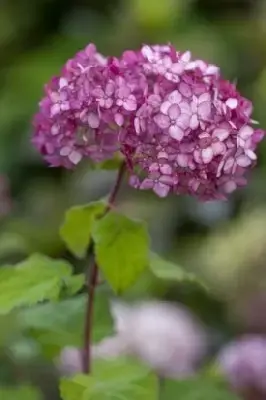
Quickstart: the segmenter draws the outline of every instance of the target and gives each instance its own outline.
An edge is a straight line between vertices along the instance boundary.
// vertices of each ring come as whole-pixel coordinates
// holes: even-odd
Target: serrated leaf
[[[199,377],[194,379],[189,379],[181,381],[166,381],[164,386],[162,399],[167,400],[175,400],[179,398],[183,400],[237,400],[239,399],[234,393],[230,392],[222,382],[214,380]]]
[[[99,220],[95,221],[92,231],[93,239],[95,243],[95,253],[98,264],[108,282],[115,292],[120,293],[132,285],[148,265],[149,249],[149,236],[145,224],[141,222],[130,219],[125,216],[111,210],[106,216]]]
[[[160,279],[165,280],[174,281],[182,283],[186,283],[187,282],[196,284],[207,290],[206,286],[205,286],[197,276],[192,273],[186,271],[179,266],[169,261],[164,259],[155,253],[151,252],[150,255],[150,269],[155,276]]]
[[[84,258],[86,254],[91,238],[91,233],[92,225],[95,219],[103,214],[106,207],[106,205],[103,201],[99,201],[80,206],[75,206],[71,208],[67,211],[65,215],[65,219],[60,229],[60,235],[63,240],[70,251],[78,258]]]
[[[82,344],[82,334],[84,327],[85,308],[87,299],[87,295],[80,295],[73,298],[54,303],[49,303],[33,307],[30,309],[26,309],[20,312],[19,320],[22,329],[27,332],[31,337],[36,338],[38,342],[42,347],[43,351],[48,358],[57,356],[61,349],[66,346],[73,346],[80,347]],[[95,297],[94,310],[93,341],[96,342],[111,334],[113,322],[109,310],[108,296],[99,288]]]
[[[35,254],[15,266],[0,267],[0,314],[5,314],[20,306],[32,305],[44,300],[52,300],[57,299],[60,293],[64,279],[72,275],[72,267],[68,262],[61,260],[55,260],[43,255]]]
[[[93,373],[91,376],[79,375],[71,379],[62,379],[60,386],[61,395],[63,400],[124,400],[128,399],[133,400],[156,400],[158,395],[158,387],[156,377],[145,367],[132,360],[120,359],[109,361],[99,361],[94,364]]]
[[[1,387],[0,385],[0,399],[3,400],[16,400],[14,399],[23,400],[40,400],[42,399],[41,395],[38,390],[33,387],[29,386],[15,387]]]

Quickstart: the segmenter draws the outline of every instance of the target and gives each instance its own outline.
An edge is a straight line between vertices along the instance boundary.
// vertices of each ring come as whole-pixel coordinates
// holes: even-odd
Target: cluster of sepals
[[[217,66],[209,64],[201,60],[192,60],[190,52],[177,52],[173,46],[144,46],[138,51],[125,51],[120,58],[110,57],[106,58],[99,54],[93,44],[89,44],[85,49],[77,54],[65,64],[60,76],[52,79],[45,89],[46,94],[40,103],[40,109],[34,120],[35,129],[33,142],[51,166],[75,167],[82,159],[87,158],[97,163],[113,158],[118,150],[126,160],[130,176],[130,185],[140,189],[153,189],[155,193],[164,198],[169,192],[193,195],[203,200],[224,199],[238,187],[246,184],[246,172],[255,164],[257,157],[254,151],[266,132],[251,126],[257,122],[251,119],[252,103],[240,95],[235,85],[223,79]]]

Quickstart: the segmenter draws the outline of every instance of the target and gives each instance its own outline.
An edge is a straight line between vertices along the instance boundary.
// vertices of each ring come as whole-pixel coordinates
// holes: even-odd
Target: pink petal
[[[163,114],[156,114],[154,118],[155,123],[162,129],[165,129],[169,127],[170,125],[170,120],[168,116]]]
[[[130,89],[126,86],[124,85],[118,89],[117,92],[117,96],[122,99],[124,99],[128,97],[129,97],[130,93]],[[121,78],[120,76],[119,78]]]
[[[186,97],[190,97],[192,95],[192,91],[191,87],[187,84],[183,82],[181,82],[179,86],[179,90],[182,95]]]
[[[59,134],[60,130],[60,125],[58,124],[54,124],[51,128],[51,134],[55,136],[55,135]]]
[[[154,94],[149,96],[147,102],[148,100],[148,104],[149,104],[153,107],[158,107],[161,103],[161,97],[158,95]],[[163,112],[162,109],[161,111]]]
[[[214,75],[218,74],[220,70],[217,66],[213,65],[209,65],[206,70],[206,72],[205,70],[206,75]]]
[[[184,132],[179,126],[175,125],[171,125],[169,129],[169,133],[172,138],[177,140],[180,141],[182,140],[184,136]]]
[[[137,106],[137,104],[136,99],[134,95],[130,95],[123,103],[123,107],[128,111],[132,111],[136,110]]]
[[[111,96],[114,92],[115,87],[113,82],[108,82],[110,83],[107,83],[105,92],[107,96]]]
[[[237,186],[235,182],[233,181],[229,181],[225,183],[223,187],[225,192],[229,194],[230,193],[231,193],[237,189]]]
[[[191,57],[191,52],[189,51],[185,51],[187,52],[184,52],[180,58],[180,60],[184,62],[184,63],[188,63],[190,61]]]
[[[111,98],[107,98],[103,103],[104,103],[104,107],[108,109],[111,108],[112,104],[113,104],[113,100]]]
[[[71,148],[67,146],[66,146],[62,148],[61,147],[60,154],[62,156],[68,156],[70,154],[71,150]]]
[[[221,128],[216,128],[213,132],[212,136],[215,137],[216,137],[221,141],[223,141],[228,138],[228,137],[230,133],[228,130]]]
[[[116,124],[121,127],[122,126],[124,122],[124,118],[122,114],[118,113],[116,113],[114,117]]]
[[[78,152],[74,150],[74,151],[71,152],[68,157],[71,162],[76,165],[81,161],[82,157],[82,155]]]
[[[171,71],[176,74],[182,74],[185,68],[185,66],[181,63],[174,63],[171,68]]]
[[[156,182],[153,188],[154,192],[160,197],[162,197],[162,198],[167,196],[170,190],[170,187],[162,183],[158,182],[157,184]]]
[[[255,130],[251,127],[247,125],[247,126],[242,127],[239,131],[239,135],[242,139],[246,140],[253,135],[254,131]]]
[[[178,118],[177,122],[178,126],[182,128],[183,129],[187,129],[190,125],[190,116],[188,114],[184,114],[182,113]]]
[[[211,103],[207,101],[206,102],[202,102],[198,107],[198,113],[199,117],[203,119],[204,120],[208,120],[209,116],[210,118],[211,110]]]
[[[159,170],[159,164],[157,163],[152,163],[149,168],[149,172],[158,172]]]
[[[179,117],[180,113],[180,109],[178,105],[176,104],[174,104],[170,106],[168,110],[168,116],[169,116],[171,120],[175,120]]]
[[[172,103],[170,101],[166,101],[162,103],[160,107],[160,110],[162,113],[167,115],[168,114],[168,110]]]
[[[206,93],[201,94],[198,99],[198,104],[204,103],[205,102],[211,102],[211,97],[209,93],[205,92]]]
[[[94,113],[89,113],[88,118],[88,124],[91,128],[95,129],[99,127],[100,123],[100,121],[98,115]]]
[[[226,105],[231,109],[233,109],[237,108],[238,104],[238,100],[234,98],[230,98],[226,101]]]
[[[140,182],[138,177],[134,175],[132,175],[129,180],[129,184],[133,187],[135,188],[139,188],[139,186]]]
[[[160,170],[162,174],[167,175],[171,175],[172,173],[172,167],[170,165],[166,164],[161,166],[160,165]]]
[[[220,142],[216,142],[212,143],[211,147],[215,156],[217,155],[224,154],[226,151],[226,147],[224,143]]]
[[[160,151],[157,156],[158,159],[163,158],[168,159],[168,155],[167,152],[163,151]]]
[[[182,97],[178,91],[176,90],[171,93],[170,93],[168,97],[168,101],[173,104],[177,104],[181,102],[182,98]]]
[[[201,151],[200,151],[197,149],[196,149],[193,154],[193,157],[196,163],[201,164],[202,162]]]
[[[207,147],[206,149],[202,149],[201,151],[201,155],[203,162],[203,163],[207,164],[211,162],[214,156],[214,151],[213,153],[212,147]]]
[[[65,102],[61,104],[61,109],[62,111],[66,111],[70,109],[70,107],[69,102]]]
[[[54,104],[51,106],[50,113],[52,117],[59,113],[60,113],[61,109],[60,105],[57,103],[55,104]]]
[[[62,89],[62,88],[67,86],[68,84],[68,82],[66,78],[61,77],[59,80],[59,88]]]
[[[145,179],[144,180],[141,184],[140,187],[140,189],[152,189],[154,186],[154,181],[151,179],[147,179],[149,178]]]
[[[192,130],[197,129],[199,125],[199,121],[197,115],[195,114],[193,115],[192,116],[190,121],[190,125],[189,125]]]
[[[179,105],[181,112],[186,114],[190,115],[192,114],[192,110],[189,104],[185,101],[184,101],[179,104]]]
[[[150,47],[146,45],[142,47],[141,52],[143,56],[149,60],[152,60],[154,54],[151,48],[152,47]]]
[[[168,175],[164,175],[160,176],[159,180],[160,182],[169,186],[174,185],[172,184],[176,183],[176,179],[173,178],[175,177]]]
[[[257,155],[250,149],[246,149],[248,150],[245,150],[245,154],[252,160],[255,161],[257,159]]]
[[[134,126],[137,134],[138,134],[142,131],[141,130],[140,118],[136,117],[134,120]]]
[[[92,92],[92,94],[96,97],[101,98],[105,96],[105,94],[103,90],[101,89],[103,88],[97,87],[99,88],[95,88]]]
[[[239,156],[236,161],[237,165],[239,165],[241,167],[246,167],[250,165],[251,163],[251,161],[249,157],[245,155],[241,155],[243,156]]]
[[[171,67],[172,65],[172,61],[170,57],[169,56],[165,56],[162,61],[163,61],[163,66],[167,69]]]
[[[223,166],[224,171],[228,172],[233,168],[235,161],[233,157],[229,157],[231,158],[228,158],[224,164],[224,168]]]
[[[177,162],[179,166],[184,168],[188,166],[189,159],[188,155],[184,154],[178,154],[177,157]]]

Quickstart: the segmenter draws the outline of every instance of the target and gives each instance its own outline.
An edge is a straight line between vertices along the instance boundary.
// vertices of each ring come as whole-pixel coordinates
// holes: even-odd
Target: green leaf
[[[157,379],[148,369],[132,360],[118,359],[117,360],[96,362],[93,371],[93,375],[89,376],[83,375],[78,375],[71,379],[62,379],[60,386],[61,395],[63,400],[128,400],[156,400],[158,393]]]
[[[19,317],[20,327],[29,335],[37,340],[41,347],[46,357],[52,358],[59,354],[60,350],[66,346],[74,346],[78,347],[82,345],[82,334],[84,327],[85,308],[87,299],[87,295],[79,295],[73,298],[54,303],[49,303],[40,305],[21,311]],[[99,288],[95,297],[94,310],[93,341],[96,342],[111,334],[113,322],[109,311],[108,296],[104,291]]]
[[[120,153],[117,153],[114,158],[109,160],[104,161],[98,164],[93,164],[95,165],[95,169],[110,170],[116,170],[120,167],[123,160],[121,157]]]
[[[43,255],[35,254],[15,266],[6,266],[0,268],[0,314],[5,314],[20,306],[32,305],[44,300],[54,300],[58,298],[65,278],[71,276],[72,268],[68,262],[61,260],[55,260]]]
[[[60,229],[60,234],[63,240],[70,251],[78,258],[84,258],[86,254],[91,238],[91,233],[92,225],[95,219],[103,214],[107,205],[103,201],[99,201],[80,206],[75,206],[71,208],[67,211],[65,215],[65,219]]]
[[[14,399],[23,400],[40,400],[42,399],[41,395],[38,390],[30,386],[14,387],[1,387],[0,385],[0,399],[3,400],[16,400]]]
[[[85,274],[78,274],[66,278],[64,284],[65,284],[63,290],[63,296],[61,297],[68,297],[72,296],[81,290],[85,283]]]
[[[187,400],[237,400],[238,398],[236,395],[228,390],[223,382],[199,377],[194,379],[189,379],[181,381],[173,381],[167,380],[163,389],[163,400],[174,400],[178,399]]]
[[[165,260],[155,253],[151,252],[150,255],[150,269],[157,278],[164,280],[174,281],[182,283],[195,283],[203,288],[207,290],[206,286],[201,281],[197,276],[192,273],[186,271],[179,266],[169,261]]]
[[[115,292],[120,293],[132,285],[148,265],[149,249],[149,236],[145,224],[141,222],[132,220],[116,212],[112,211],[100,220],[95,221],[92,231],[93,239],[95,243],[95,251],[97,261],[106,279]]]

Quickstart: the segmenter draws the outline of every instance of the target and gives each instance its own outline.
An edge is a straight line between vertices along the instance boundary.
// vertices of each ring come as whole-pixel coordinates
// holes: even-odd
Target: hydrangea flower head
[[[96,162],[111,158],[118,149],[124,156],[128,165],[131,186],[141,189],[151,189],[162,198],[171,193],[192,195],[204,200],[224,199],[238,187],[246,184],[246,174],[256,163],[256,147],[266,133],[252,125],[256,122],[251,119],[252,103],[240,95],[235,85],[222,78],[218,67],[203,61],[193,59],[190,52],[179,52],[171,45],[142,46],[141,50],[124,52],[120,58],[105,58],[98,53],[94,45],[89,45],[86,49],[78,53],[73,59],[68,61],[63,69],[60,77],[54,78],[46,88],[46,95],[40,103],[40,110],[35,119],[35,130],[33,142],[49,163],[54,166],[74,167],[83,158],[89,158]]]
[[[241,391],[252,389],[264,394],[266,397],[266,337],[258,335],[246,335],[224,347],[218,357],[218,362],[220,367],[227,379],[234,389]]]
[[[241,96],[236,89],[235,85],[222,79],[219,68],[199,60],[192,60],[190,52],[176,52],[172,46],[143,46],[138,55],[138,66],[137,73],[146,75],[147,83],[145,102],[138,109],[134,118],[134,126],[127,129],[124,142],[124,153],[136,173],[131,175],[131,185],[141,189],[153,189],[159,196],[164,197],[171,191],[177,194],[190,194],[204,200],[223,199],[238,187],[246,184],[246,172],[254,165],[257,158],[255,151],[258,143],[264,136],[264,132],[253,127],[254,122],[251,118],[252,108],[251,102]],[[132,64],[132,59],[126,53],[123,57],[125,63]],[[132,140],[136,135],[138,139]]]
[[[77,53],[75,57],[67,62],[62,71],[61,75],[52,79],[50,83],[45,87],[46,96],[41,100],[39,113],[35,116],[34,122],[35,130],[33,138],[33,143],[51,165],[72,168],[84,158],[89,158],[97,162],[111,158],[118,149],[118,142],[117,138],[119,126],[116,122],[117,118],[113,110],[123,108],[125,115],[131,107],[132,98],[127,99],[127,93],[122,92],[124,87],[117,74],[108,63],[108,60],[98,53],[94,45],[90,44],[84,50]]]

